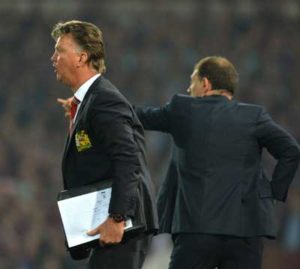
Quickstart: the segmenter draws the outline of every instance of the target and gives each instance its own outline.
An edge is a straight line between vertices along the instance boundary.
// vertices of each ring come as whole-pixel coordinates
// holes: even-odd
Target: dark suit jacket
[[[63,180],[65,189],[69,189],[98,182],[107,179],[112,179],[112,194],[109,209],[109,213],[123,214],[127,216],[134,217],[137,213],[138,206],[142,209],[146,223],[146,229],[150,232],[157,229],[157,219],[153,191],[149,174],[146,164],[144,142],[144,131],[137,117],[130,104],[120,92],[106,79],[101,75],[92,85],[89,89],[79,109],[74,126],[74,130],[67,140],[64,153],[62,165]]]
[[[230,101],[222,96],[213,96],[201,98],[195,98],[183,95],[175,95],[169,104],[161,108],[144,107],[136,108],[137,114],[145,129],[155,130],[170,133],[174,140],[177,150],[177,162],[178,190],[174,207],[174,215],[172,221],[172,233],[201,233],[231,235],[244,237],[253,236],[265,236],[274,237],[276,233],[274,222],[274,215],[273,200],[286,201],[288,189],[298,166],[300,156],[299,145],[286,131],[274,123],[262,106],[240,103],[234,100]],[[272,156],[278,161],[270,181],[262,170],[261,155],[263,148],[267,149]]]

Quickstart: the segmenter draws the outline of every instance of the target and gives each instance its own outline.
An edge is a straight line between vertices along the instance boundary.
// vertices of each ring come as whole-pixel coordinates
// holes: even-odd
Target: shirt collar
[[[101,74],[97,74],[95,75],[82,84],[75,93],[74,96],[81,102],[82,102],[88,90],[93,83]]]

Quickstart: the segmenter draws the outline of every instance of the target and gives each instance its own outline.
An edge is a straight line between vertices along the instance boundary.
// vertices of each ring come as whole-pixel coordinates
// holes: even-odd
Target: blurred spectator
[[[300,189],[296,189],[292,191],[290,196],[289,201],[288,207],[284,215],[281,236],[281,246],[283,253],[284,258],[283,263],[285,264],[289,264],[289,269],[296,269],[300,268]]]

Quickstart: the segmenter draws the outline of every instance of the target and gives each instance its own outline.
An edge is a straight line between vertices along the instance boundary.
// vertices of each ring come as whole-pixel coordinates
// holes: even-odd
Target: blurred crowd
[[[0,117],[1,122],[0,141],[0,269],[84,269],[85,262],[73,262],[65,252],[63,233],[55,199],[62,186],[60,164],[68,123],[61,108],[56,102],[56,97],[67,97],[72,93],[56,81],[50,58],[53,52],[54,43],[50,35],[53,25],[62,20],[78,19],[93,22],[103,30],[106,46],[107,77],[116,85],[133,104],[163,105],[175,93],[184,93],[189,84],[189,76],[197,60],[208,55],[223,55],[233,62],[240,74],[240,85],[237,98],[242,101],[265,105],[273,118],[295,136],[300,143],[300,75],[300,2],[295,0],[252,1],[190,0],[181,1],[161,0],[146,1],[114,0],[109,1],[1,0],[0,13],[2,24],[0,28]],[[298,173],[291,189],[287,203],[278,205],[279,238],[275,241],[266,242],[264,269],[300,269],[300,182]],[[146,133],[149,164],[156,191],[163,180],[169,157],[170,139],[166,134]],[[147,263],[146,268],[164,269],[167,263],[170,245],[165,237],[160,236],[154,242],[153,250]],[[265,166],[270,176],[275,161],[265,153]]]

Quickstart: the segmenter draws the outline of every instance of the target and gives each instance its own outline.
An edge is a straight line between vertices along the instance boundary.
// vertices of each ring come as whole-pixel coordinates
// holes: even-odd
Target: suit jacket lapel
[[[64,172],[64,170],[66,157],[67,155],[67,149],[69,144],[70,138],[70,134],[68,134],[66,139],[65,141],[63,155],[62,162],[62,166]]]
[[[69,150],[70,144],[76,132],[75,131],[79,121],[82,116],[82,113],[87,103],[88,103],[89,97],[96,87],[100,82],[102,78],[102,74],[100,77],[96,79],[94,83],[91,85],[84,98],[79,108],[78,112],[76,116],[75,123],[74,121],[73,127],[67,138],[65,145],[63,157],[63,167],[67,156],[67,154]]]

